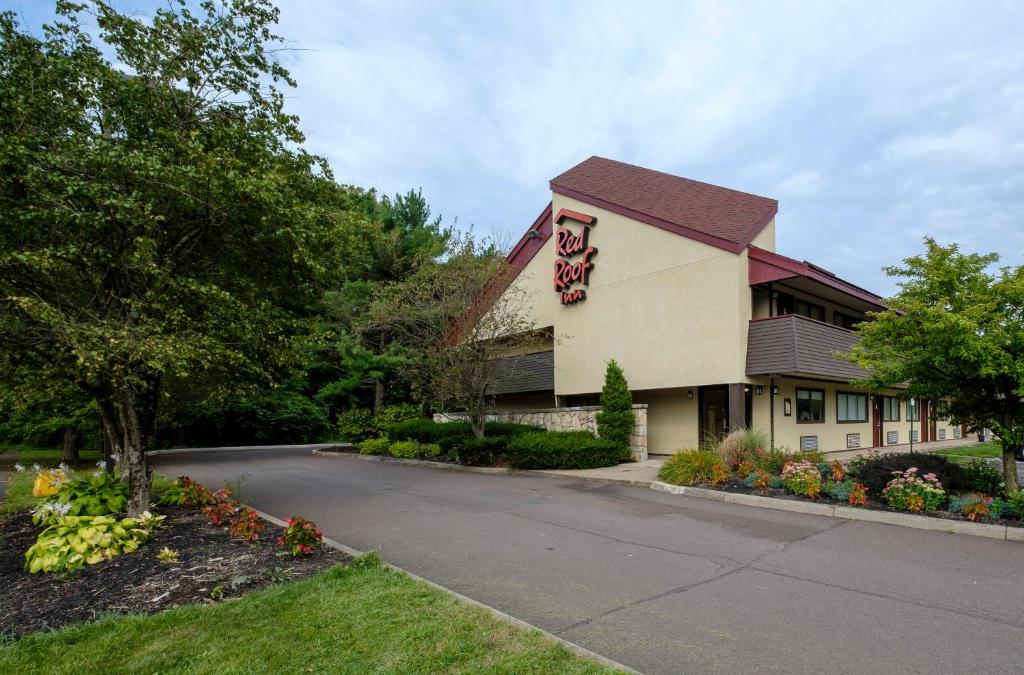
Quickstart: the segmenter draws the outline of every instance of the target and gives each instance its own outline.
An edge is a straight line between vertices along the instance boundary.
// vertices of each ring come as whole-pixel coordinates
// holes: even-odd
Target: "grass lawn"
[[[173,672],[178,673],[318,672],[431,673],[606,673],[615,672],[571,653],[535,632],[526,632],[382,565],[372,555],[345,567],[337,567],[310,579],[281,585],[218,605],[181,607],[151,616],[109,617],[93,624],[81,624],[54,632],[33,634],[0,647],[0,672],[29,673]]]
[[[1002,452],[1000,443],[990,441],[969,446],[946,448],[934,451],[934,454],[938,454],[946,456],[952,461],[965,462],[977,458],[1000,458]]]
[[[0,455],[13,455],[13,457],[5,457],[3,462],[16,463],[20,463],[24,465],[36,463],[46,466],[56,466],[61,460],[61,450],[57,448],[47,448],[24,445],[0,445]],[[80,455],[81,462],[95,464],[102,456],[99,451],[91,450],[81,450]]]
[[[6,487],[6,493],[0,504],[0,515],[7,513],[13,513],[26,509],[33,508],[42,498],[32,496],[32,490],[35,477],[35,473],[30,471],[12,473]],[[0,480],[4,479],[0,475]]]

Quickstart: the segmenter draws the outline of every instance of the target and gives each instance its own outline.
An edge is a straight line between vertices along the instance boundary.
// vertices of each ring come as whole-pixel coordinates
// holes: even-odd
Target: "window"
[[[882,411],[883,421],[900,421],[900,404],[899,399],[892,397],[882,397]]]
[[[786,293],[778,292],[776,295],[776,306],[778,315],[798,314],[813,319],[820,321],[824,321],[825,313],[823,307],[795,297]]]
[[[833,311],[833,324],[839,327],[852,330],[855,326],[863,320],[862,318],[857,318],[838,311]]]
[[[907,417],[908,421],[919,421],[919,411],[918,407],[917,400],[913,398],[907,400]]]
[[[838,392],[836,396],[837,406],[836,422],[866,422],[868,419],[867,408],[867,394],[844,392]]]
[[[796,410],[798,423],[812,423],[824,421],[824,391],[819,389],[814,389],[796,388]]]
[[[798,299],[796,302],[796,314],[820,321],[824,321],[824,307]]]

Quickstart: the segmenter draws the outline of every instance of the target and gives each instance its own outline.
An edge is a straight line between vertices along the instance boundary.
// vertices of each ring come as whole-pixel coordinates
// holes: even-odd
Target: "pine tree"
[[[614,359],[607,364],[605,380],[600,399],[602,410],[596,417],[599,437],[621,444],[624,449],[624,456],[629,457],[629,438],[635,423],[635,415],[632,407],[633,403],[632,396],[627,381],[621,368]]]

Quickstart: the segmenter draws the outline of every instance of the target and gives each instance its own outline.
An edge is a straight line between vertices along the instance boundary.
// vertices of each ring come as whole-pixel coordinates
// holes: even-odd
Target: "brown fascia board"
[[[778,207],[777,202],[761,219],[755,226],[750,234],[744,241],[735,242],[660,219],[649,215],[570,188],[557,185],[551,181],[550,189],[554,193],[575,199],[609,211],[680,235],[732,253],[738,254],[750,245],[751,241],[770,223],[777,213]]]

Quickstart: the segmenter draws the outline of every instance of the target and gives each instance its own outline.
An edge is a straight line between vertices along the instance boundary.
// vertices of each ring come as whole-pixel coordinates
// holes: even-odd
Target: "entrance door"
[[[883,429],[882,401],[882,397],[875,394],[872,398],[872,447],[882,447],[884,438]]]
[[[920,414],[919,415],[919,424],[920,432],[919,436],[920,442],[928,442],[931,440],[929,432],[930,431],[929,416],[929,401],[925,399],[921,399],[919,405]]]
[[[717,441],[727,435],[729,415],[728,404],[728,386],[712,386],[698,388],[700,417],[699,422],[699,428],[700,440],[702,445]]]

